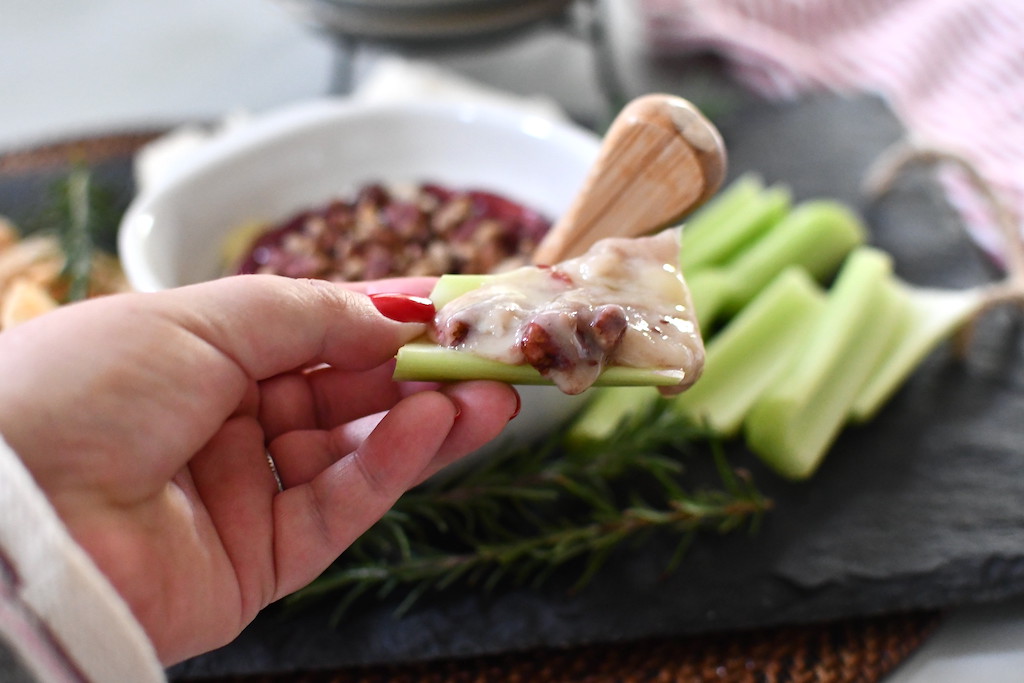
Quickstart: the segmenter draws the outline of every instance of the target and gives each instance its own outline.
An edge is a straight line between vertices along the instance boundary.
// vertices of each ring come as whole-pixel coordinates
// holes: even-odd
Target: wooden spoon
[[[551,229],[535,250],[534,264],[550,264],[582,254],[595,242],[606,237],[630,237],[642,235],[673,224],[714,194],[724,180],[726,165],[725,148],[718,130],[693,104],[683,98],[662,94],[650,94],[632,100],[618,115],[607,132],[597,158],[573,204]]]

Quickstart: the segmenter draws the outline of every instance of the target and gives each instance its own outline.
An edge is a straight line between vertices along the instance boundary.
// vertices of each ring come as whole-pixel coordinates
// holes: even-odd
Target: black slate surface
[[[1024,594],[1024,360],[1014,317],[998,311],[982,324],[966,361],[956,361],[943,349],[932,356],[870,425],[847,430],[812,481],[800,485],[783,482],[741,453],[734,463],[751,468],[760,488],[776,503],[757,535],[702,536],[675,574],[662,576],[671,544],[652,543],[616,557],[583,592],[570,596],[557,581],[542,591],[519,589],[488,595],[454,591],[425,601],[400,620],[392,615],[393,604],[371,605],[353,613],[337,628],[328,627],[326,610],[288,619],[269,609],[230,646],[175,667],[174,677],[188,679],[211,675],[293,670],[483,654],[538,647],[621,641],[650,636],[708,632],[952,606]],[[894,253],[898,271],[913,282],[959,286],[989,278],[992,269],[973,247],[927,174],[913,174],[892,194],[873,204],[860,197],[859,184],[869,163],[901,134],[899,125],[878,100],[823,97],[782,105],[752,103],[718,120],[730,152],[732,177],[750,169],[793,188],[796,197],[834,196],[859,207],[873,231],[873,241]],[[12,197],[23,203],[26,194],[0,181],[0,213]]]

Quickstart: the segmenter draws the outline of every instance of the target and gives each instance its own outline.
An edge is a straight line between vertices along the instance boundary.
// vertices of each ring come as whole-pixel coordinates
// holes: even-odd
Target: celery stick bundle
[[[706,348],[705,368],[701,380],[678,398],[676,405],[685,412],[699,417],[716,432],[724,436],[733,436],[737,434],[747,413],[761,394],[780,381],[812,325],[825,306],[825,293],[801,268],[791,267],[780,275],[725,328],[713,340]]]
[[[735,404],[727,417],[716,410],[710,425],[726,434],[734,433],[744,414],[738,408],[754,400],[749,385],[743,389],[744,400],[719,385],[740,386],[747,382],[742,373],[725,373],[715,365],[739,369],[736,356],[715,360],[713,346],[717,336],[713,331],[739,314],[784,271],[800,270],[787,278],[789,285],[782,285],[785,292],[798,287],[807,298],[812,281],[823,283],[833,276],[847,254],[866,240],[866,230],[850,209],[833,201],[819,200],[793,205],[788,188],[765,186],[759,177],[749,175],[739,178],[692,217],[683,228],[680,259],[692,298],[696,315],[707,342],[708,354],[702,379],[686,392],[718,403],[719,409]],[[659,393],[641,388],[627,389],[598,389],[570,429],[570,438],[583,441],[606,438],[623,419],[646,408],[659,399]],[[738,353],[741,358],[757,347],[762,356],[777,344],[773,333],[755,331],[762,324],[774,330],[786,329],[787,314],[765,323],[744,323],[728,336],[751,341]],[[777,305],[760,303],[759,308],[768,307],[774,316]],[[754,331],[744,332],[742,327],[753,324]],[[780,367],[779,359],[773,356],[772,363]],[[781,296],[782,290],[772,293],[772,297]],[[694,407],[696,399],[686,399]]]
[[[825,281],[833,275],[851,249],[866,241],[866,231],[857,216],[843,204],[828,200],[812,200],[792,206],[789,191],[782,188],[763,188],[756,177],[746,176],[736,181],[718,198],[684,227],[680,260],[694,299],[695,308],[705,329],[710,329],[724,317],[731,317],[742,309],[782,271],[791,266],[803,267],[814,279]]]
[[[707,355],[703,377],[689,391],[674,399],[663,399],[651,389],[600,389],[571,428],[571,437],[581,440],[604,438],[623,418],[661,399],[725,437],[744,437],[748,447],[781,475],[795,480],[812,476],[845,424],[870,420],[931,350],[981,311],[998,302],[1023,299],[1021,279],[965,291],[926,290],[900,281],[893,273],[890,256],[864,243],[866,232],[847,207],[822,199],[791,206],[785,190],[765,189],[755,177],[739,179],[684,228],[683,255],[698,317],[705,330]]]
[[[927,354],[980,311],[990,300],[986,289],[948,291],[919,288],[904,283],[893,274],[890,255],[864,245],[852,251],[818,311],[810,316],[809,326],[789,350],[784,371],[772,370],[779,381],[769,382],[743,418],[743,431],[748,447],[782,475],[792,479],[807,479],[815,471],[846,424],[870,420],[914,370]],[[698,419],[712,419],[713,405],[682,406]],[[719,337],[724,343],[729,341],[724,334]]]
[[[805,333],[793,346],[777,381],[770,383],[754,402],[744,419],[744,430],[748,446],[784,476],[796,479],[806,478],[817,468],[830,445],[846,422],[861,387],[880,363],[887,346],[894,337],[902,311],[901,302],[892,283],[891,260],[883,252],[863,246],[851,254],[827,296],[824,305],[810,321]]]

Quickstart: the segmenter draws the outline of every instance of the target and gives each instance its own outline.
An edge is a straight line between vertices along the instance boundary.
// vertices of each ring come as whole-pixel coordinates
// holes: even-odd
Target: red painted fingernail
[[[379,312],[386,317],[399,322],[412,323],[428,323],[432,321],[436,312],[434,305],[428,298],[398,293],[378,293],[369,295],[370,299]]]
[[[522,404],[521,397],[518,391],[513,388],[514,393],[516,401],[516,406],[513,412],[509,418],[509,422],[521,413]]]

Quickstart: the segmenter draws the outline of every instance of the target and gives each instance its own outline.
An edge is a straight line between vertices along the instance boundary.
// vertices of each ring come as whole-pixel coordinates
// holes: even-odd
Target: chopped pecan
[[[530,322],[524,326],[519,343],[520,348],[526,361],[544,375],[554,370],[563,370],[572,366],[572,361],[568,356],[564,347],[557,342],[548,329],[536,322]]]
[[[465,340],[471,331],[471,327],[466,321],[458,319],[452,319],[447,325],[437,330],[438,343],[444,346],[453,347],[457,346]]]
[[[300,277],[319,277],[335,280],[359,280],[402,275],[440,275],[446,273],[486,273],[526,264],[531,249],[549,225],[538,214],[511,201],[486,192],[457,191],[430,184],[419,185],[410,192],[390,192],[380,184],[370,184],[358,191],[351,203],[335,199],[318,209],[303,211],[268,229],[257,239],[236,273],[263,272]]]
[[[626,331],[628,322],[625,312],[621,306],[611,304],[598,307],[594,310],[592,319],[589,324],[587,338],[594,343],[599,350],[605,354],[610,354],[621,341]]]

